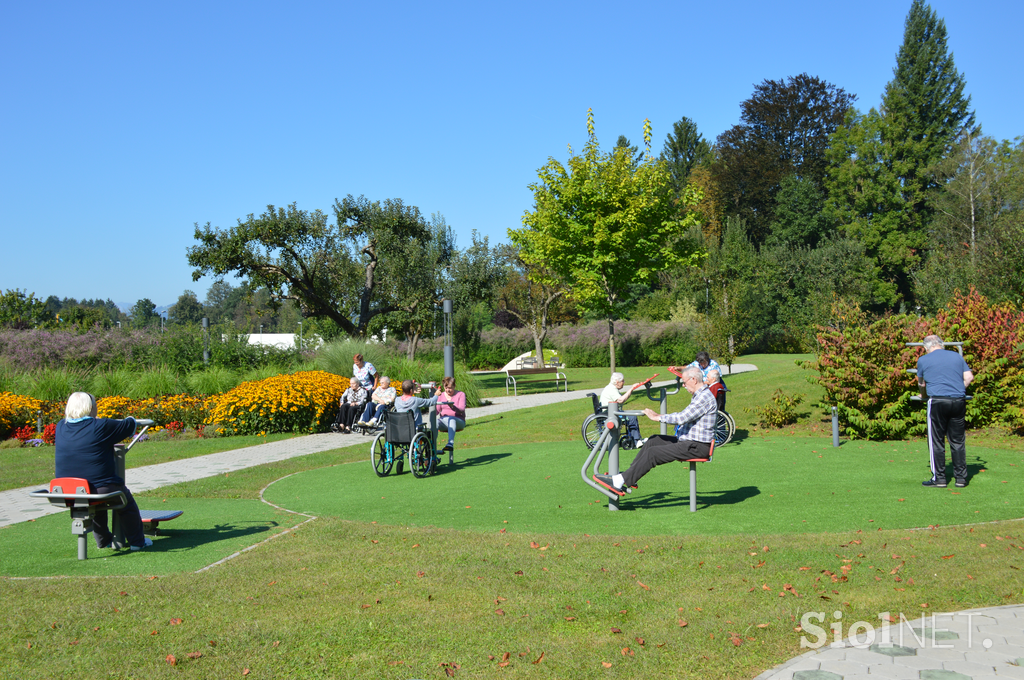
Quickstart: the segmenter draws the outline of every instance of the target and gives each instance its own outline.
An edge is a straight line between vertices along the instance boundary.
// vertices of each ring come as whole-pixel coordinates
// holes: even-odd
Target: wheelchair
[[[597,393],[587,393],[592,398],[594,413],[588,416],[583,422],[581,432],[584,441],[589,450],[593,448],[604,429],[604,425],[607,419],[607,408],[601,405]],[[619,449],[636,449],[636,442],[628,431],[619,437]]]
[[[396,474],[401,474],[406,461],[415,477],[420,478],[426,477],[433,473],[436,467],[437,461],[431,438],[427,433],[416,431],[414,414],[410,412],[400,413],[389,411],[384,426],[384,431],[378,434],[371,445],[371,460],[377,477],[386,477],[394,467]]]
[[[366,425],[359,425],[358,421],[352,425],[352,431],[358,431],[364,435],[369,435],[381,428],[385,427],[387,419],[392,412],[392,408],[388,406],[381,414],[374,426]]]

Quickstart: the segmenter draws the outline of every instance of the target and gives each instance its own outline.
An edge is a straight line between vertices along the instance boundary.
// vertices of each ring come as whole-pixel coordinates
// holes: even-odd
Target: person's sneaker
[[[611,476],[602,474],[595,474],[592,478],[599,484],[612,491],[618,495],[621,496],[625,495],[625,490],[615,487],[613,482]]]
[[[938,482],[934,478],[922,482],[922,486],[936,488],[946,488],[948,484],[944,481]]]
[[[129,547],[131,551],[140,551],[153,545],[153,541],[149,537],[145,537],[144,540],[145,542],[143,546],[137,546],[133,545]]]
[[[963,488],[967,486],[967,480],[965,479],[957,479],[954,485],[958,488]]]
[[[641,449],[648,439],[649,438],[641,438],[643,439],[638,440],[636,446],[636,448]]]
[[[366,426],[367,424],[366,422],[362,420],[358,420],[356,424],[358,426]]]
[[[370,418],[372,419],[368,421],[364,424],[370,427],[376,427],[377,423],[377,419],[375,418]]]

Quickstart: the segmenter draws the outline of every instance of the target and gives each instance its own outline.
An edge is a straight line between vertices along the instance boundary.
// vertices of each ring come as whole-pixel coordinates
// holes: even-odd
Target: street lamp
[[[264,324],[260,324],[260,343],[262,346],[263,342],[263,332]]]
[[[302,336],[303,326],[302,321],[298,322],[299,330],[299,350],[301,353],[303,346],[303,341]]]

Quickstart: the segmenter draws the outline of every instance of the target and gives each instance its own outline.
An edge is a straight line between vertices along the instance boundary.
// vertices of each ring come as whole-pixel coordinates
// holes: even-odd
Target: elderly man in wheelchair
[[[417,386],[413,380],[406,380],[402,384],[403,395],[395,400],[394,410],[387,412],[383,432],[377,435],[371,447],[371,459],[376,474],[380,477],[387,476],[393,468],[400,475],[407,460],[411,470],[416,477],[426,477],[435,472],[440,451],[436,448],[438,429],[438,414],[431,410],[429,431],[424,430],[421,409],[434,406],[445,391],[439,388],[431,398],[424,398],[412,396]],[[457,432],[464,427],[464,419],[445,417],[440,418],[442,431],[449,431],[454,426]],[[449,463],[453,462],[452,447],[446,446],[443,450],[449,451]]]

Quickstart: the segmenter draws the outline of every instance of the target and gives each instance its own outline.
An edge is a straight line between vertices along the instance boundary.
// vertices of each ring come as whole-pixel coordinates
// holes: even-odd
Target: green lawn
[[[458,464],[429,479],[374,476],[365,443],[139,494],[140,506],[186,508],[148,553],[120,554],[92,549],[90,561],[77,563],[65,515],[0,529],[0,589],[8,613],[0,624],[0,651],[5,677],[233,677],[374,678],[491,678],[749,678],[802,652],[798,622],[804,611],[843,611],[843,621],[877,621],[878,612],[944,612],[1024,601],[1024,531],[1019,520],[1023,463],[1019,439],[972,436],[967,448],[974,478],[966,489],[926,490],[919,483],[928,475],[923,442],[847,442],[833,450],[827,424],[812,417],[784,432],[758,432],[742,418],[743,408],[764,403],[776,387],[812,394],[792,357],[755,357],[760,372],[729,377],[729,408],[741,427],[736,440],[698,469],[700,511],[689,513],[686,467],[675,464],[655,469],[615,514],[579,477],[585,452],[578,429],[591,404],[583,400],[474,420],[459,437]],[[586,388],[604,386],[606,370],[588,376]],[[626,369],[627,381],[649,377],[648,369]],[[233,559],[198,574],[196,568],[237,553]],[[10,578],[30,574],[65,574],[72,578]],[[288,532],[308,518],[283,509],[313,513],[318,518]],[[282,509],[254,503],[262,495]],[[678,394],[669,408],[686,403]]]

